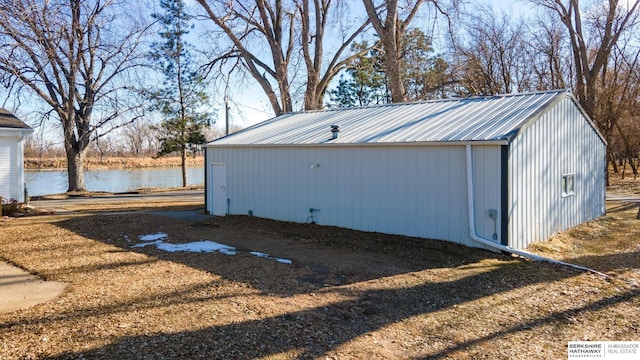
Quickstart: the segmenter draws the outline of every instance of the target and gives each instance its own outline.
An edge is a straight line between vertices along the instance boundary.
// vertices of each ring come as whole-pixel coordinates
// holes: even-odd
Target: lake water
[[[182,186],[181,167],[172,167],[170,168],[113,169],[85,171],[85,183],[88,191],[122,192],[131,191],[142,188],[166,188]],[[68,187],[67,171],[37,170],[25,170],[25,181],[29,196],[36,196],[63,193],[67,191]],[[204,185],[204,167],[187,167],[187,181],[189,186]]]

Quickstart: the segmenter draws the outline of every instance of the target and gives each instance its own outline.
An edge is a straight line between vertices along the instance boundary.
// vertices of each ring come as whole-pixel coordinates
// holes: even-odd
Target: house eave
[[[485,145],[491,145],[495,146],[508,145],[509,141],[506,139],[497,139],[493,140],[473,140],[451,141],[436,141],[414,142],[372,143],[311,143],[289,144],[222,144],[210,143],[203,146],[206,148],[288,148],[313,147],[339,147],[343,148],[356,147],[405,147],[428,146],[448,146]]]
[[[34,132],[34,129],[30,128],[17,128],[1,127],[0,130],[0,137],[15,137],[24,139],[25,138],[29,136]]]

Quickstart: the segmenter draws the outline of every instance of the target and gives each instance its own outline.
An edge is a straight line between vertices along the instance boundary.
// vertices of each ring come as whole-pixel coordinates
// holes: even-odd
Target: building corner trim
[[[500,177],[501,185],[501,198],[500,203],[501,211],[500,209],[501,219],[501,235],[500,237],[502,245],[509,246],[509,194],[510,190],[509,181],[509,145],[503,145],[501,148],[501,173]]]

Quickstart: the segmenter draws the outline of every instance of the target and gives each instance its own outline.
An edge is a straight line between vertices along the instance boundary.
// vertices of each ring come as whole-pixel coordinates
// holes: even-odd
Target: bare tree
[[[386,74],[392,102],[403,102],[407,100],[406,88],[403,79],[402,65],[401,62],[403,51],[404,37],[407,32],[409,24],[416,18],[422,5],[427,2],[432,4],[438,12],[446,16],[450,15],[448,11],[443,7],[444,3],[439,0],[409,0],[400,7],[397,0],[384,0],[379,4],[375,4],[373,0],[362,0],[371,23],[379,37],[382,45]],[[457,4],[457,0],[451,0],[452,9],[456,8]]]
[[[640,9],[640,0],[621,2],[617,0],[609,0],[605,2],[595,3],[586,11],[581,5],[579,0],[530,0],[535,4],[550,9],[556,13],[565,27],[570,42],[574,65],[575,75],[575,93],[584,109],[594,120],[598,121],[596,111],[597,98],[596,91],[598,84],[598,76],[603,69],[608,64],[611,53],[623,33],[637,26]]]
[[[292,111],[293,105],[290,90],[289,69],[294,53],[294,25],[292,9],[285,9],[282,1],[278,0],[273,4],[265,0],[258,0],[252,4],[236,1],[197,0],[206,13],[207,18],[213,22],[231,42],[232,46],[227,52],[212,60],[211,66],[222,60],[232,58],[238,59],[244,67],[258,83],[268,98],[276,115]],[[270,56],[268,60],[261,59],[259,54],[265,44]],[[271,85],[271,81],[275,81],[276,86]]]
[[[359,34],[366,29],[369,23],[368,18],[356,29],[348,34],[342,34],[339,48],[333,54],[326,69],[323,70],[325,33],[329,19],[329,14],[332,8],[332,0],[313,0],[312,7],[309,0],[300,0],[297,6],[301,27],[301,45],[307,72],[306,90],[304,96],[305,110],[314,110],[322,108],[325,94],[330,81],[353,59],[362,53],[357,52],[345,58],[340,59],[342,55]],[[335,33],[331,36],[339,35]]]
[[[571,53],[561,24],[554,21],[550,22],[539,16],[534,21],[529,28],[529,34],[526,48],[528,60],[527,62],[535,74],[535,86],[537,90],[565,89],[569,87],[571,83],[572,68]]]
[[[528,47],[524,22],[520,20],[514,20],[507,14],[498,15],[489,7],[476,8],[473,16],[468,17],[463,23],[462,29],[452,41],[458,70],[457,78],[465,93],[472,95],[486,95],[531,90],[532,86],[532,69],[528,61],[526,51]]]
[[[636,46],[631,46],[630,42],[626,41],[613,49],[607,66],[603,67],[598,77],[599,85],[596,90],[596,103],[594,111],[596,122],[608,143],[619,142],[621,146],[620,157],[625,163],[628,159],[634,173],[638,174],[633,160],[637,155],[636,145],[639,139],[633,135],[637,130],[637,121],[640,114],[640,87],[638,75],[640,71],[640,49]],[[614,167],[614,172],[617,172],[613,147],[608,149],[608,160]]]
[[[135,156],[148,155],[156,155],[160,149],[157,132],[150,123],[149,123],[140,119],[135,122],[127,126],[122,129],[122,145],[128,153]]]
[[[211,59],[210,66],[219,66],[231,60],[237,60],[242,66],[257,82],[267,97],[276,115],[293,111],[293,98],[292,89],[295,75],[299,61],[304,61],[307,71],[305,97],[305,108],[312,109],[320,107],[329,82],[345,65],[347,60],[342,57],[349,45],[366,27],[368,20],[350,32],[333,33],[334,37],[339,34],[341,44],[328,56],[325,47],[325,32],[332,10],[336,7],[331,0],[295,0],[289,1],[277,0],[273,1],[259,0],[249,5],[241,1],[197,0],[206,14],[206,18],[212,21],[220,31],[216,36],[221,35],[230,41],[230,46],[222,53]],[[326,55],[330,59],[325,67]]]
[[[140,64],[140,38],[145,29],[126,16],[126,11],[130,11],[131,4],[114,0],[51,0],[47,1],[31,0],[0,0],[0,68],[3,84],[8,87],[16,82],[20,83],[48,105],[62,126],[64,142],[68,166],[68,191],[86,191],[83,167],[86,151],[93,138],[102,136],[123,125],[127,110],[122,92],[126,88],[123,78],[134,68]],[[129,21],[125,26],[122,22],[126,17]]]
[[[613,103],[607,104],[606,94],[611,92],[602,88],[607,82],[607,67],[610,66],[611,56],[621,37],[637,28],[640,15],[640,0],[621,2],[617,0],[610,0],[600,3],[594,3],[588,8],[581,7],[579,0],[530,0],[535,4],[551,10],[559,17],[566,30],[570,45],[574,69],[574,92],[585,111],[598,125],[607,140],[611,140],[618,118],[613,115]],[[611,147],[607,147],[607,157],[610,161],[614,161]],[[599,100],[599,94],[606,96]],[[609,184],[609,176],[606,183]]]
[[[52,143],[51,140],[46,139],[42,136],[42,132],[36,132],[34,135],[27,138],[24,144],[24,158],[41,159],[47,157],[52,157],[62,154],[61,148],[56,148],[55,144]]]

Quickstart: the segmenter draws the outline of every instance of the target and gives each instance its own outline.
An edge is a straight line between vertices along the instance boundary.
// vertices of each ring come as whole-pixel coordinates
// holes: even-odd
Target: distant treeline
[[[89,170],[104,169],[122,169],[145,168],[168,167],[177,167],[181,166],[181,158],[176,156],[174,157],[159,157],[161,158],[145,157],[90,157],[85,160],[85,169]],[[25,160],[25,167],[28,169],[67,169],[67,160],[63,157],[47,157],[33,158],[27,157]],[[189,157],[187,160],[187,166],[201,166],[205,163],[203,156],[197,156],[195,157]]]

